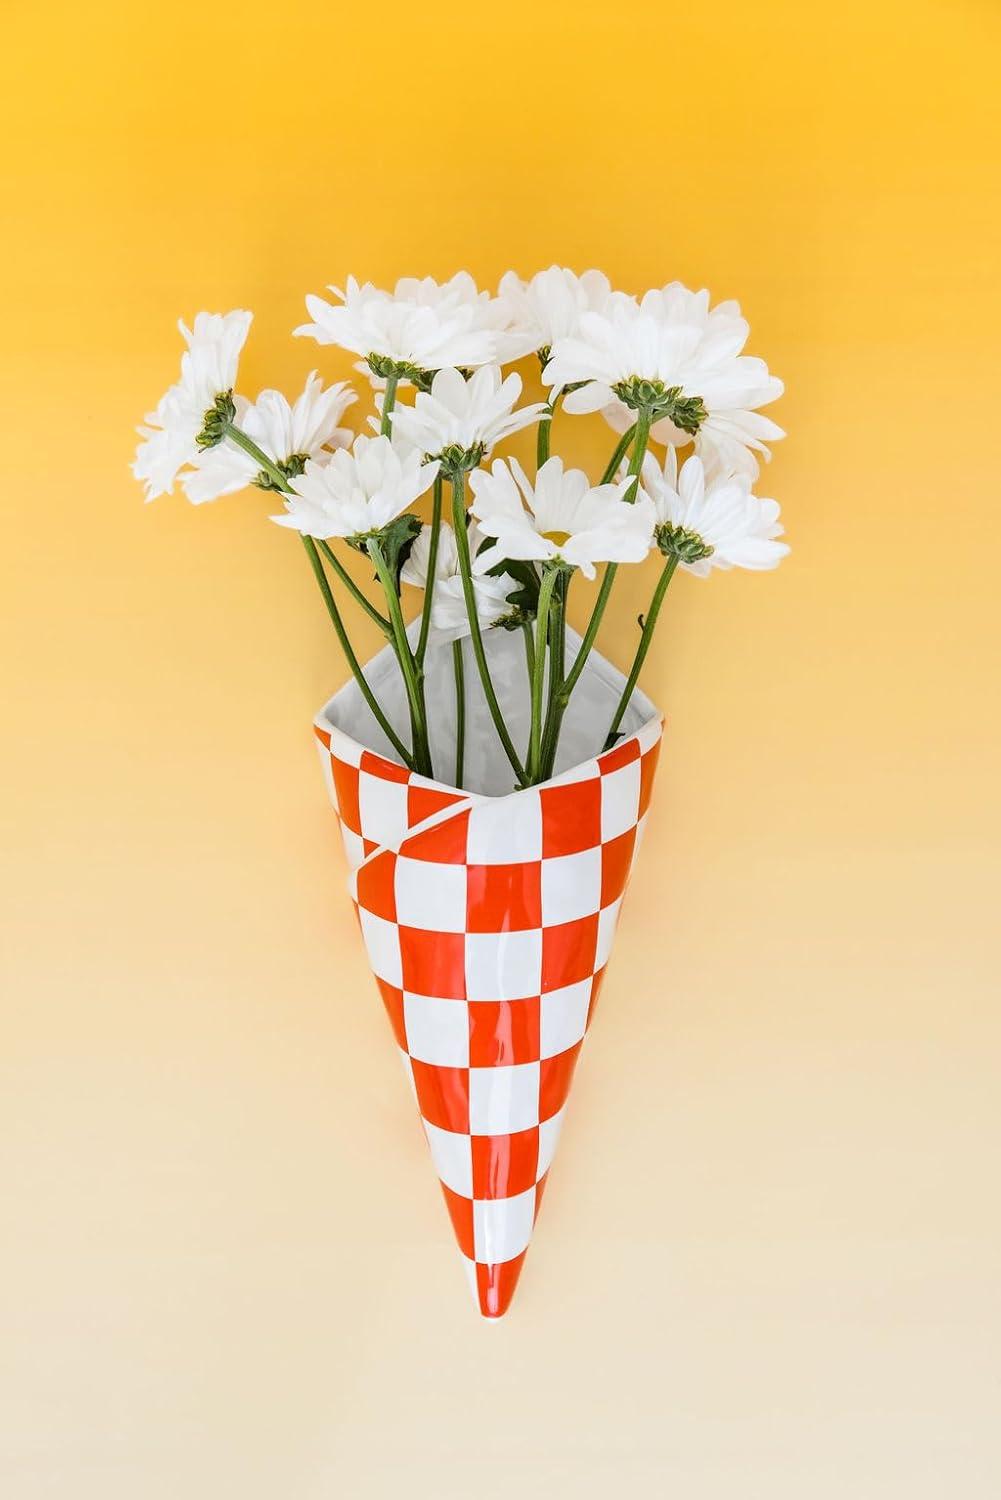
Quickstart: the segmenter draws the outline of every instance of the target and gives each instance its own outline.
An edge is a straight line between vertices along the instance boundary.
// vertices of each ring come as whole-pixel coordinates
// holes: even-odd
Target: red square
[[[504,1066],[537,1061],[540,1055],[540,998],[536,996],[512,1001],[470,1002],[470,1065],[474,1067]]]
[[[473,1193],[474,1199],[493,1199],[510,1197],[528,1190],[535,1185],[538,1165],[538,1126],[517,1133],[497,1136],[472,1135]]]
[[[357,767],[347,763],[332,755],[331,766],[338,814],[346,827],[357,834],[361,831],[359,804],[359,775]]]
[[[496,1318],[502,1316],[508,1308],[517,1285],[527,1252],[523,1250],[511,1260],[490,1264],[482,1262],[476,1262],[476,1276],[478,1300],[481,1313],[488,1318]]]
[[[641,818],[647,810],[650,802],[655,774],[657,767],[661,741],[658,739],[657,743],[641,757],[640,773],[641,779],[640,792],[638,804],[638,814]]]
[[[611,749],[600,757],[599,762],[601,773],[605,775],[617,770],[639,758],[640,754],[639,746],[635,738],[631,738],[624,743]]]
[[[410,1059],[417,1095],[419,1111],[422,1117],[430,1123],[444,1129],[463,1134],[469,1134],[469,1071],[464,1068],[438,1066]]]
[[[374,852],[379,847],[376,841],[363,838],[363,856],[366,858]]]
[[[460,1250],[470,1260],[475,1259],[473,1208],[472,1200],[459,1195],[441,1183],[442,1191]]]
[[[388,781],[400,783],[405,783],[409,781],[411,774],[409,769],[388,760],[384,757],[368,750],[363,750],[360,761],[360,769],[372,776]]]
[[[598,930],[598,913],[569,922],[543,929],[542,990],[546,992],[587,979],[593,974],[596,954]]]
[[[554,1057],[542,1060],[540,1067],[540,1122],[549,1119],[561,1109],[566,1101],[572,1081],[582,1043],[578,1042],[572,1047]]]
[[[331,737],[329,733],[315,726],[314,730],[315,736],[325,749],[330,750],[331,741]]]
[[[631,865],[636,835],[635,827],[602,845],[602,873],[601,906],[605,907],[617,900],[622,895],[626,885]]]
[[[465,864],[466,856],[469,810],[445,818],[439,825],[407,838],[401,846],[400,852],[408,857],[439,863]]]
[[[524,863],[468,866],[466,931],[476,933],[496,933],[534,929],[541,926],[541,861]]]
[[[400,925],[399,934],[402,963],[403,989],[412,993],[445,999],[465,999],[465,941],[463,933],[442,933]]]
[[[542,816],[542,857],[551,857],[574,853],[599,846],[601,839],[601,779],[596,776],[587,780],[566,785],[540,789]]]
[[[457,794],[445,792],[411,783],[408,789],[408,826],[413,827],[440,810],[463,799]]]
[[[391,851],[384,851],[359,866],[356,876],[358,905],[368,912],[389,921],[396,921],[395,879],[396,855]]]
[[[397,1043],[403,1051],[407,1052],[407,1042],[404,1017],[403,992],[380,978],[375,977]]]

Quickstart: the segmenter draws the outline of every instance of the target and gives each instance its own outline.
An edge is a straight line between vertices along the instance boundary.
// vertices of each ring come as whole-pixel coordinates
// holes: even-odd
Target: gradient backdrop
[[[2,244],[7,534],[3,545],[4,978],[0,1163],[0,1488],[6,1500],[257,1500],[677,1496],[682,1500],[993,1500],[999,1492],[999,1027],[996,1003],[999,794],[997,393],[1001,11],[987,0],[621,8],[601,4],[403,5],[69,5],[7,0],[1,94],[9,228]],[[653,821],[535,1243],[512,1315],[495,1328],[478,1321],[343,890],[344,868],[309,734],[311,714],[344,674],[296,542],[267,524],[267,497],[235,497],[195,511],[179,496],[146,508],[128,472],[133,426],[175,374],[177,315],[241,305],[257,310],[243,385],[297,388],[313,362],[340,377],[348,359],[289,338],[307,292],[354,274],[530,271],[554,261],[601,268],[633,290],[675,277],[744,302],[759,352],[789,386],[776,415],[791,432],[767,473],[795,550],[779,574],[678,581],[645,682],[670,718]],[[642,599],[620,590],[605,644],[623,663]],[[608,433],[579,420],[556,436],[596,462]]]

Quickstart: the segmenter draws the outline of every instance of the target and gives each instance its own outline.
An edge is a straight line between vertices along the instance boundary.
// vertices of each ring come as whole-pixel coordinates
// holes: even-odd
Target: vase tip
[[[521,1274],[526,1252],[522,1251],[520,1255],[505,1262],[491,1264],[476,1262],[463,1258],[473,1297],[480,1313],[485,1320],[495,1322],[501,1319],[508,1311]]]

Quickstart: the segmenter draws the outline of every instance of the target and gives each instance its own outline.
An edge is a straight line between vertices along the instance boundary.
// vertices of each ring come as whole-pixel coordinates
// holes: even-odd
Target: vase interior
[[[624,676],[596,651],[592,651],[573,693],[563,723],[554,773],[556,777],[599,754],[625,683]],[[465,683],[465,750],[462,786],[465,791],[488,797],[508,796],[514,788],[512,770],[501,745],[484,696],[470,641],[462,642]],[[492,680],[508,732],[521,753],[527,743],[530,723],[530,698],[523,632],[493,629],[483,637]],[[456,694],[451,643],[430,647],[425,666],[425,690],[434,779],[444,785],[453,785],[456,723]],[[353,678],[327,704],[320,717],[362,745],[396,762],[398,758],[368,707]],[[388,645],[365,665],[365,675],[383,711],[404,743],[409,743],[409,720],[404,686],[396,659]],[[633,693],[619,728],[626,737],[659,715],[651,701],[638,690]],[[567,670],[576,657],[581,637],[567,629]]]

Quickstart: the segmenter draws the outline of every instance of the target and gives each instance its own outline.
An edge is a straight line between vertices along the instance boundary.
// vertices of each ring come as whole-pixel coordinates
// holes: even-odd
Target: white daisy
[[[503,559],[526,559],[579,567],[585,578],[594,579],[596,562],[640,562],[647,556],[652,538],[654,515],[653,503],[642,492],[632,504],[625,497],[634,488],[632,480],[592,487],[587,475],[581,470],[564,470],[562,458],[553,456],[539,469],[534,486],[515,459],[495,461],[491,471],[475,470],[469,477],[475,499],[471,509],[485,535],[496,539],[496,546],[480,553],[474,562],[474,572],[481,574]]]
[[[162,397],[155,411],[145,417],[147,425],[137,429],[144,440],[138,447],[132,471],[145,485],[147,501],[172,492],[179,470],[194,461],[212,438],[207,426],[215,426],[220,439],[223,410],[215,405],[222,398],[231,398],[240,356],[253,315],[240,309],[224,314],[197,313],[192,331],[181,321],[178,326],[189,347],[181,357],[181,378]]]
[[[448,523],[441,524],[435,567],[435,584],[432,598],[430,632],[435,641],[448,642],[468,636],[471,631],[464,593],[454,532]],[[472,581],[478,621],[483,629],[491,628],[514,612],[508,598],[518,587],[518,582],[508,572],[498,576],[475,576]],[[431,526],[425,525],[415,540],[408,559],[401,572],[401,582],[423,589],[427,587]],[[474,521],[467,531],[470,553],[474,556],[485,539]]]
[[[677,282],[647,293],[639,303],[616,293],[603,313],[582,313],[578,334],[555,341],[543,381],[556,387],[584,381],[589,383],[567,395],[563,403],[567,412],[603,411],[613,426],[622,432],[635,418],[635,408],[640,398],[654,402],[654,436],[665,443],[684,444],[695,440],[713,471],[737,469],[755,476],[758,466],[752,450],[767,454],[764,440],[783,436],[782,430],[754,410],[780,397],[784,388],[762,360],[741,354],[750,330],[735,301],[710,307],[708,291],[692,292]]]
[[[695,438],[694,451],[702,459],[707,477],[718,477],[732,473],[744,474],[753,482],[760,473],[759,455],[767,462],[772,457],[768,443],[784,438],[785,430],[753,408],[774,400],[782,391],[782,382],[765,374],[758,390],[748,392],[745,406],[711,411]],[[678,441],[666,429],[674,424],[664,424],[663,429],[654,434],[661,443]]]
[[[264,390],[253,404],[241,397],[235,397],[235,424],[274,462],[288,475],[302,474],[308,459],[322,460],[328,449],[349,447],[353,436],[351,430],[338,425],[346,408],[357,398],[348,383],[337,383],[324,390],[322,382],[314,371],[307,379],[304,390],[292,405],[276,390]],[[253,458],[227,440],[201,453],[193,470],[181,476],[188,499],[198,504],[255,484],[266,489],[275,487]]]
[[[747,475],[729,475],[707,480],[702,460],[693,455],[682,466],[679,474],[674,449],[669,449],[663,470],[649,454],[641,471],[643,490],[651,497],[656,515],[656,540],[661,552],[678,557],[679,565],[697,576],[707,576],[713,568],[727,569],[738,567],[754,570],[774,569],[791,548],[777,539],[785,533],[779,519],[779,503],[753,495]]]
[[[467,381],[456,368],[443,368],[435,375],[429,392],[418,391],[413,406],[397,406],[392,414],[394,436],[430,456],[442,458],[445,467],[470,468],[488,454],[496,443],[520,429],[537,422],[546,409],[544,403],[534,403],[518,410],[514,409],[522,390],[521,377],[513,373],[503,379],[498,365],[486,365],[474,371]]]
[[[746,392],[747,406],[726,410],[710,410],[694,438],[694,453],[703,460],[707,478],[736,473],[744,474],[753,481],[760,473],[759,456],[767,462],[772,457],[768,444],[785,437],[784,429],[752,407],[774,400],[782,389],[782,383],[766,372],[759,387]],[[684,447],[693,442],[692,437],[666,418],[652,424],[650,437],[658,442],[676,447]],[[617,400],[603,410],[604,417],[617,432],[624,433],[635,421],[636,413]]]
[[[418,451],[402,457],[389,438],[360,436],[355,439],[351,449],[339,449],[326,461],[309,460],[300,476],[291,478],[286,514],[271,517],[276,523],[299,531],[304,535],[325,539],[336,536],[357,539],[380,531],[404,511],[431,485],[438,471],[438,463],[423,463]]]
[[[537,352],[544,362],[556,339],[571,337],[577,334],[582,313],[590,311],[604,312],[613,294],[608,278],[598,270],[588,270],[579,276],[569,269],[553,265],[546,270],[538,272],[526,283],[513,271],[505,274],[499,283],[498,298],[506,313],[510,332],[521,340],[523,352]]]
[[[513,344],[503,329],[507,311],[487,292],[479,292],[471,275],[462,271],[441,285],[431,278],[400,278],[392,292],[349,278],[344,291],[331,287],[342,303],[338,307],[313,294],[305,300],[313,321],[296,328],[295,334],[315,338],[320,344],[333,344],[361,355],[374,378],[387,375],[391,366],[404,376],[436,371],[444,367],[472,368],[512,357]]]

